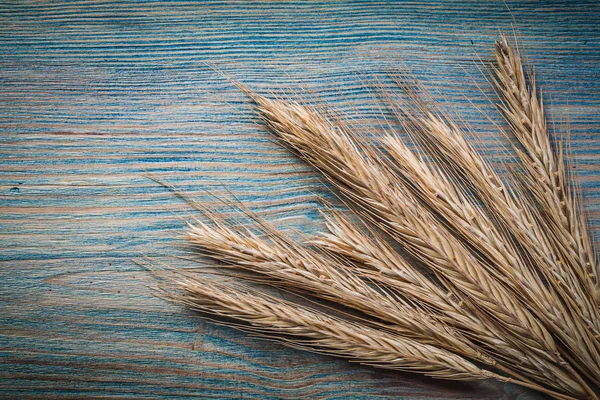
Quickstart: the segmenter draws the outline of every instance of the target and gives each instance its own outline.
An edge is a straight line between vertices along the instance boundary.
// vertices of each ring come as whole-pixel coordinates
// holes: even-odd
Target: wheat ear
[[[592,306],[597,308],[600,303],[600,284],[597,260],[578,195],[575,195],[567,179],[562,148],[557,153],[553,150],[547,126],[541,93],[536,90],[533,74],[528,85],[520,52],[504,34],[495,44],[495,85],[502,101],[500,107],[515,136],[523,147],[524,151],[519,151],[520,158],[530,176],[528,189],[532,191],[544,212],[544,216],[554,233],[553,237],[556,247],[560,251],[578,280],[585,284],[586,288],[596,301]]]
[[[360,151],[357,145],[343,128],[330,122],[315,110],[293,103],[270,100],[254,94],[253,98],[267,125],[289,146],[323,173],[346,197],[364,210],[377,223],[387,230],[414,255],[446,279],[445,283],[454,288],[471,309],[505,331],[505,338],[527,353],[533,365],[548,376],[549,381],[573,393],[581,394],[586,391],[579,376],[575,382],[569,375],[578,377],[574,371],[565,372],[558,366],[566,364],[561,359],[551,335],[528,311],[524,310],[517,300],[482,267],[456,239],[441,226],[429,212],[400,188],[394,175],[380,165],[378,161]]]
[[[346,358],[362,364],[388,369],[420,373],[437,379],[464,380],[495,379],[504,382],[511,382],[545,392],[558,399],[571,400],[574,398],[550,391],[538,385],[501,376],[490,371],[478,367],[474,364],[450,352],[387,332],[344,319],[333,317],[309,308],[258,292],[249,287],[238,285],[234,288],[217,282],[213,279],[200,279],[183,273],[167,274],[168,279],[174,280],[183,293],[178,294],[171,291],[164,291],[164,296],[191,308],[218,317],[229,318],[235,320],[226,324],[248,332],[272,337],[290,347]]]
[[[539,277],[529,269],[516,249],[503,232],[497,228],[487,214],[461,191],[459,185],[455,182],[443,171],[431,166],[407,147],[399,137],[394,135],[388,135],[382,141],[388,153],[392,164],[406,182],[406,186],[417,194],[420,199],[424,202],[458,233],[469,245],[476,249],[488,259],[489,265],[501,279],[505,278],[513,282],[510,286],[519,296],[524,294],[528,296],[528,300],[533,302],[544,301],[555,307],[554,300],[548,292]],[[419,135],[422,128],[413,124],[409,129],[412,135]],[[414,121],[405,121],[407,125]]]
[[[483,210],[476,206],[457,188],[458,184],[448,178],[445,172],[431,167],[408,149],[397,136],[389,136],[383,140],[394,164],[413,190],[454,228],[473,247],[486,256],[493,266],[511,283],[509,287],[519,296],[527,300],[524,304],[554,333],[565,343],[571,352],[588,366],[586,373],[593,368],[599,353],[593,337],[588,331],[590,316],[586,314],[581,318],[572,315],[571,305],[565,305],[557,295],[564,298],[571,296],[567,289],[572,285],[572,280],[563,280],[563,285],[556,290],[547,288],[535,269],[526,262],[505,235],[503,230],[497,229],[492,221]],[[556,271],[560,262],[548,240],[528,206],[507,189],[493,170],[466,141],[462,132],[454,123],[430,111],[418,95],[405,87],[407,93],[411,95],[412,105],[394,102],[392,106],[400,120],[413,137],[419,137],[433,153],[442,152],[460,170],[469,172],[469,179],[502,223],[509,226],[510,230],[519,240],[522,247],[532,251],[533,256],[546,279],[557,280],[547,271]],[[530,250],[529,243],[531,239],[542,246]],[[427,137],[434,137],[437,143],[427,142]],[[574,303],[579,296],[575,295],[570,303]]]
[[[427,146],[443,156],[472,186],[479,196],[502,224],[522,245],[521,249],[527,253],[529,261],[533,262],[535,270],[529,273],[527,263],[513,264],[519,274],[532,280],[523,280],[523,287],[534,287],[532,292],[524,293],[524,297],[531,300],[526,305],[530,307],[539,307],[536,313],[568,349],[564,355],[574,360],[573,364],[595,382],[599,379],[599,352],[597,331],[595,327],[597,323],[581,304],[585,302],[585,292],[581,290],[580,284],[564,273],[560,257],[535,216],[536,211],[510,188],[505,185],[494,170],[469,143],[464,132],[450,120],[422,107],[418,113],[406,111],[419,127],[420,139],[432,142]],[[536,275],[537,270],[551,286],[551,291],[546,293]]]
[[[298,289],[313,296],[320,297],[363,312],[385,322],[372,324],[425,344],[439,347],[500,370],[520,381],[527,381],[518,371],[523,372],[550,386],[553,384],[531,369],[511,368],[505,363],[497,363],[494,359],[480,351],[481,350],[452,326],[462,324],[460,331],[464,331],[479,342],[493,344],[494,351],[500,346],[508,350],[508,344],[486,331],[477,319],[464,317],[459,306],[454,302],[455,309],[447,314],[430,316],[427,310],[419,310],[397,302],[398,298],[384,295],[362,281],[346,273],[347,265],[295,244],[263,221],[257,221],[266,238],[260,237],[245,228],[237,228],[224,224],[219,217],[211,213],[205,213],[212,222],[211,226],[198,221],[188,227],[188,240],[208,256],[242,269],[257,273],[272,279],[272,284],[287,289]],[[512,359],[520,359],[527,356],[515,349],[509,349]],[[440,303],[450,300],[447,296],[439,298]],[[433,290],[431,282],[428,286]]]
[[[589,350],[595,361],[590,376],[596,383],[600,383],[600,295],[596,257],[587,228],[583,210],[579,202],[580,194],[576,195],[570,186],[567,177],[562,148],[556,154],[552,148],[546,122],[542,98],[537,92],[533,75],[528,85],[525,75],[521,56],[517,48],[513,47],[507,37],[503,36],[497,41],[495,51],[496,64],[494,81],[502,103],[500,107],[514,134],[524,149],[516,149],[525,169],[523,177],[528,189],[540,206],[542,218],[540,219],[547,231],[551,232],[549,239],[561,258],[559,265],[561,275],[568,283],[568,292],[559,291],[572,307],[578,309],[591,333],[590,342],[596,348]]]
[[[352,265],[357,273],[380,285],[387,287],[409,298],[411,302],[434,314],[436,319],[461,331],[468,337],[478,342],[490,354],[498,356],[497,348],[503,348],[502,354],[510,354],[511,360],[526,358],[525,354],[514,348],[501,338],[502,334],[480,320],[450,291],[444,291],[416,269],[394,250],[375,232],[371,232],[371,238],[362,232],[338,213],[330,211],[330,215],[325,215],[330,233],[322,233],[310,242],[354,261]],[[513,376],[518,377],[507,367],[510,363],[505,362],[494,366]],[[529,369],[523,369],[530,375],[536,374]],[[544,380],[543,376],[536,376],[537,379]]]
[[[340,261],[294,243],[262,221],[262,228],[269,238],[260,237],[246,229],[237,229],[222,223],[217,216],[208,214],[212,221],[212,227],[200,221],[189,225],[187,239],[205,254],[235,267],[260,274],[271,279],[273,285],[289,289],[296,289],[313,296],[319,297],[365,313],[386,323],[383,327],[428,344],[438,346],[494,367],[495,361],[481,353],[470,341],[453,328],[439,322],[424,311],[415,308],[395,297],[378,290],[348,271]]]
[[[344,257],[354,260],[353,267],[358,274],[393,289],[424,309],[435,310],[441,319],[444,315],[450,316],[449,321],[454,323],[464,317],[462,313],[455,313],[458,308],[458,300],[448,289],[438,285],[415,268],[393,249],[375,232],[369,237],[337,212],[331,210],[327,213],[321,213],[327,222],[329,233],[320,233],[311,240],[312,244]]]
[[[359,230],[338,213],[330,211],[330,215],[325,215],[330,233],[322,233],[311,242],[333,252],[349,258],[356,262],[355,268],[359,273],[380,284],[398,291],[426,309],[436,313],[436,318],[464,332],[466,336],[472,338],[488,349],[504,349],[505,354],[510,354],[512,360],[527,357],[500,339],[501,335],[475,317],[461,302],[457,302],[451,292],[444,293],[413,267],[379,237],[376,232],[371,232],[372,236],[368,236]],[[510,375],[520,377],[512,373],[512,369],[516,369],[507,362],[495,365]],[[525,373],[535,376],[530,369],[521,370]],[[543,377],[536,376],[537,380],[544,381]],[[497,358],[502,359],[502,355],[494,354]]]

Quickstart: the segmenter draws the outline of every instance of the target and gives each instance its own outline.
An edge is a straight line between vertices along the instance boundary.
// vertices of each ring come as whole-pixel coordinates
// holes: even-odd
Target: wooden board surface
[[[497,33],[510,29],[511,17],[503,1],[312,2],[120,1],[4,1],[0,2],[0,398],[138,397],[149,398],[391,398],[532,399],[541,397],[514,386],[489,382],[467,383],[440,382],[408,374],[390,373],[289,349],[205,322],[184,310],[153,297],[147,286],[151,280],[132,260],[143,255],[165,259],[181,252],[174,238],[184,228],[180,217],[190,210],[181,201],[142,175],[150,171],[200,199],[206,187],[225,187],[267,218],[285,218],[285,223],[311,233],[320,226],[314,193],[326,194],[315,173],[268,139],[244,105],[246,100],[212,65],[260,91],[293,88],[299,98],[314,94],[348,112],[373,118],[376,107],[363,81],[404,61],[432,90],[434,96],[448,100],[474,128],[490,156],[497,157],[502,143],[497,141],[492,124],[476,109],[481,106],[497,122],[498,117],[474,82],[489,90],[474,61],[488,58]],[[595,232],[600,222],[600,7],[596,1],[509,1],[531,63],[535,66],[552,115],[557,121],[569,121],[578,177]]]

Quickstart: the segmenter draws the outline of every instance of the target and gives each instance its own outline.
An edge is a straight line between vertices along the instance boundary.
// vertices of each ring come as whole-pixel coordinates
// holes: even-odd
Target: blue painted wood
[[[325,193],[316,174],[274,143],[251,118],[242,95],[209,66],[215,66],[260,91],[294,89],[295,96],[308,98],[301,85],[348,113],[376,119],[376,105],[361,81],[403,61],[431,88],[435,97],[445,100],[470,122],[487,152],[498,159],[505,157],[491,123],[475,108],[480,106],[497,122],[498,117],[474,84],[486,85],[474,62],[488,57],[497,33],[510,29],[511,17],[503,1],[470,1],[238,2],[76,0],[68,1],[2,1],[0,9],[0,398],[132,397],[173,398],[196,396],[206,398],[416,398],[531,399],[539,397],[523,389],[491,382],[450,383],[352,365],[342,361],[283,348],[203,321],[186,311],[151,296],[148,276],[131,261],[142,254],[162,258],[182,253],[173,237],[183,229],[179,217],[189,211],[181,201],[141,175],[151,171],[201,199],[204,188],[223,185],[268,218],[285,218],[285,223],[312,233],[319,225],[313,193]],[[598,165],[600,106],[600,8],[596,1],[511,1],[507,2],[518,23],[525,49],[549,101],[549,112],[558,120],[569,118],[578,179],[584,190],[586,207],[596,231],[600,220],[600,169]]]

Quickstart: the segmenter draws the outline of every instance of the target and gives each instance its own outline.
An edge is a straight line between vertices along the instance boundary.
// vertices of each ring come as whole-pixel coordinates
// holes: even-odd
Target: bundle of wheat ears
[[[498,106],[507,122],[520,163],[501,173],[481,156],[464,129],[403,79],[395,79],[405,96],[401,99],[384,93],[395,126],[377,134],[321,108],[258,94],[242,86],[268,130],[296,154],[318,170],[361,221],[326,206],[324,214],[329,232],[301,239],[277,229],[245,210],[253,224],[239,224],[205,208],[202,218],[188,222],[187,239],[194,249],[236,271],[237,280],[226,280],[183,269],[163,270],[171,285],[162,286],[164,295],[242,330],[281,341],[289,346],[343,357],[376,367],[420,373],[439,379],[462,380],[496,379],[534,389],[558,399],[596,399],[600,376],[600,272],[582,208],[580,192],[569,180],[570,168],[561,140],[554,140],[549,133],[540,92],[536,88],[532,74],[525,72],[520,52],[514,39],[504,36],[496,42],[490,78],[498,96]],[[280,298],[255,282],[303,295],[299,301]]]

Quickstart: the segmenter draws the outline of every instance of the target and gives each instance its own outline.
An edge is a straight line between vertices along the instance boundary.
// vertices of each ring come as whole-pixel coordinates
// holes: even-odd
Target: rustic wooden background
[[[372,118],[375,104],[364,82],[403,60],[432,90],[433,96],[446,100],[471,123],[491,157],[502,157],[492,124],[476,109],[481,106],[494,121],[499,119],[476,86],[489,91],[475,61],[489,59],[492,43],[499,33],[509,30],[512,18],[504,1],[305,2],[135,1],[104,0],[0,1],[0,398],[140,397],[147,398],[383,398],[535,399],[539,396],[517,387],[490,382],[447,383],[407,374],[383,372],[323,356],[294,351],[207,323],[181,308],[154,298],[147,286],[152,280],[131,260],[144,255],[162,259],[182,252],[175,242],[189,208],[170,193],[142,175],[150,172],[199,197],[207,187],[227,188],[262,214],[310,232],[320,227],[313,193],[325,194],[316,174],[274,143],[251,118],[243,97],[213,66],[260,91],[293,88],[299,98],[314,95],[347,111]],[[530,1],[508,1],[554,120],[571,130],[577,174],[595,232],[600,222],[600,133],[600,7],[597,1]]]

